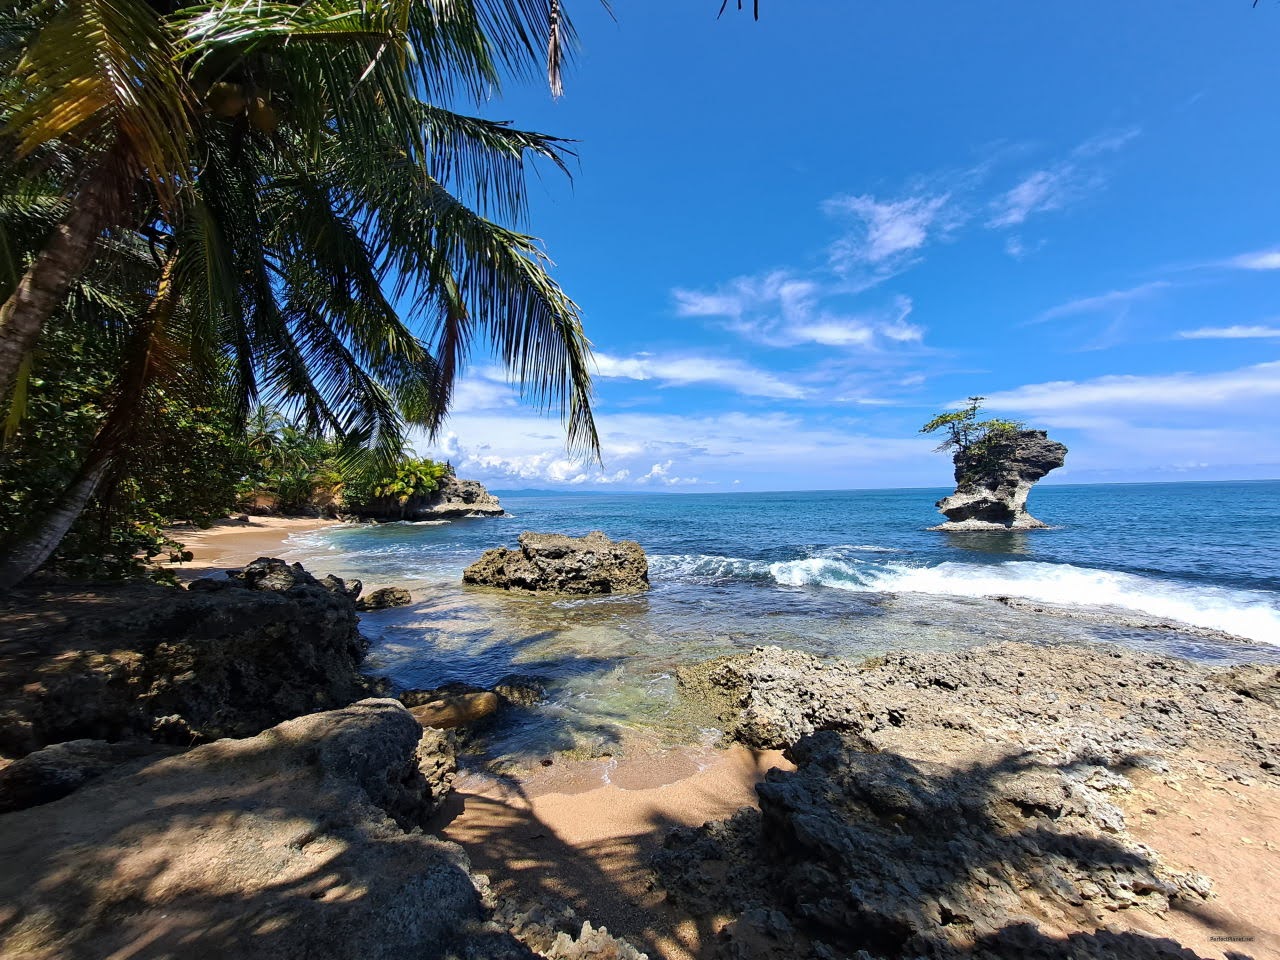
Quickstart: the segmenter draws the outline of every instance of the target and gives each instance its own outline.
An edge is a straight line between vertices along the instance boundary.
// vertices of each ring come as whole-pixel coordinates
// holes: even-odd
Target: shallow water
[[[419,600],[413,606],[364,615],[363,629],[374,642],[370,666],[405,687],[431,688],[453,680],[489,685],[510,672],[549,678],[550,699],[500,728],[490,747],[499,758],[522,760],[569,748],[588,756],[670,744],[711,738],[682,717],[673,691],[676,666],[771,642],[823,655],[859,657],[896,649],[950,650],[1013,638],[1042,642],[1107,641],[1208,661],[1280,660],[1280,482],[1040,487],[1032,495],[1032,511],[1056,529],[998,534],[929,532],[940,490],[891,490],[763,494],[503,497],[509,519],[343,526],[291,537],[289,554],[314,570],[409,586]],[[638,597],[561,600],[463,588],[461,570],[489,547],[513,544],[525,529],[581,534],[594,529],[640,542],[649,554],[652,590]],[[990,598],[997,596],[1117,611],[1117,616],[1083,620],[1012,609]],[[1137,616],[1169,619],[1250,639],[1254,644],[1232,643],[1197,632],[1118,625]]]

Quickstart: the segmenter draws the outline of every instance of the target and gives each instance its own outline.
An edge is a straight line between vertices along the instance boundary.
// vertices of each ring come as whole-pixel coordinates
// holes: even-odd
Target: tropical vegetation
[[[456,111],[456,101],[478,102],[507,79],[543,69],[554,93],[573,33],[558,0],[301,0],[297,2],[201,2],[181,8],[158,0],[8,0],[0,19],[0,395],[8,419],[0,474],[6,485],[0,587],[19,581],[54,554],[85,513],[142,498],[141,484],[188,473],[226,441],[251,451],[252,413],[265,404],[310,442],[333,444],[344,470],[397,476],[411,427],[433,434],[446,415],[458,376],[475,349],[492,350],[532,401],[561,413],[571,449],[590,454],[599,449],[591,409],[590,354],[577,307],[553,279],[539,241],[515,228],[525,216],[524,177],[535,160],[566,170],[570,152],[564,140]],[[211,498],[188,511],[195,519],[223,508]],[[162,418],[181,415],[190,421],[170,431]],[[141,452],[165,469],[142,471]],[[241,464],[217,452],[229,474]],[[64,424],[55,410],[75,411]]]
[[[933,434],[942,431],[943,437],[936,451],[951,453],[957,466],[957,479],[961,480],[966,476],[983,475],[989,468],[1007,457],[1018,434],[1025,426],[1024,422],[998,418],[979,420],[978,416],[984,396],[970,396],[963,407],[938,414],[920,428],[921,433]]]

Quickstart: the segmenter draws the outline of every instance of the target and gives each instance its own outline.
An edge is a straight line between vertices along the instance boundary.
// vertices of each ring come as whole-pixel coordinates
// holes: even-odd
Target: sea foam
[[[818,585],[837,589],[977,598],[1007,596],[1063,606],[1119,608],[1272,644],[1280,644],[1280,610],[1271,596],[1257,591],[1180,583],[1121,572],[1034,561],[1013,561],[987,565],[946,562],[927,567],[902,563],[858,564],[818,556],[771,564],[770,573],[775,581],[786,586]]]

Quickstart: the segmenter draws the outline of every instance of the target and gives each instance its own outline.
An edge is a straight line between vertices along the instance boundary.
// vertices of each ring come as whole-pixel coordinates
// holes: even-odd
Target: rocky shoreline
[[[474,723],[515,722],[541,695],[538,677],[510,677],[490,689],[458,685],[386,699],[386,684],[363,675],[356,584],[265,558],[224,579],[198,581],[188,590],[143,586],[52,589],[8,600],[0,610],[7,638],[0,650],[0,785],[0,951],[4,956],[98,958],[137,948],[137,956],[425,957],[805,958],[1213,956],[1205,932],[1216,924],[1280,951],[1280,934],[1262,906],[1243,907],[1251,890],[1265,900],[1265,881],[1238,886],[1221,863],[1212,870],[1145,834],[1169,823],[1182,843],[1180,795],[1200,803],[1208,792],[1280,820],[1280,673],[1275,666],[1208,667],[1105,645],[1055,646],[1009,643],[951,654],[902,653],[862,662],[832,660],[772,647],[679,670],[682,708],[752,751],[783,749],[797,769],[768,771],[757,789],[758,804],[700,827],[653,820],[652,883],[620,939],[601,928],[590,891],[567,902],[549,894],[566,862],[538,859],[546,829],[517,819],[483,846],[509,851],[477,875],[463,849],[437,835],[450,818],[458,747]],[[1265,870],[1279,837],[1265,832],[1232,855],[1250,871]],[[541,862],[534,887],[506,884],[504,863]],[[649,913],[658,910],[687,934],[657,936]]]
[[[1174,941],[1115,929],[1116,918],[1129,911],[1162,918],[1175,908],[1202,912],[1215,895],[1212,878],[1172,865],[1128,832],[1123,801],[1151,783],[1240,784],[1273,802],[1280,785],[1280,669],[1257,666],[1215,671],[1173,658],[1150,657],[1105,646],[1055,647],[1008,644],[956,654],[895,654],[862,663],[823,660],[775,647],[681,671],[680,687],[739,743],[785,748],[797,771],[771,772],[759,789],[760,809],[670,836],[654,866],[672,900],[697,915],[732,917],[721,932],[722,957],[1101,957],[1196,957]]]

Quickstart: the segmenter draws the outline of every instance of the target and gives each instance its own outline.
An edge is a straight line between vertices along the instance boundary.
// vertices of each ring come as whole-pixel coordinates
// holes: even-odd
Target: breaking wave
[[[880,559],[863,561],[840,553],[854,548],[820,550],[817,555],[776,563],[712,556],[664,556],[651,558],[651,567],[656,576],[699,581],[738,579],[769,581],[787,587],[813,586],[862,592],[903,593],[966,598],[1012,597],[1049,604],[1085,608],[1117,608],[1159,619],[1175,621],[1280,646],[1280,603],[1274,595],[1259,591],[1180,582],[1115,571],[1036,561],[1010,561],[987,565],[952,562],[924,565]]]

